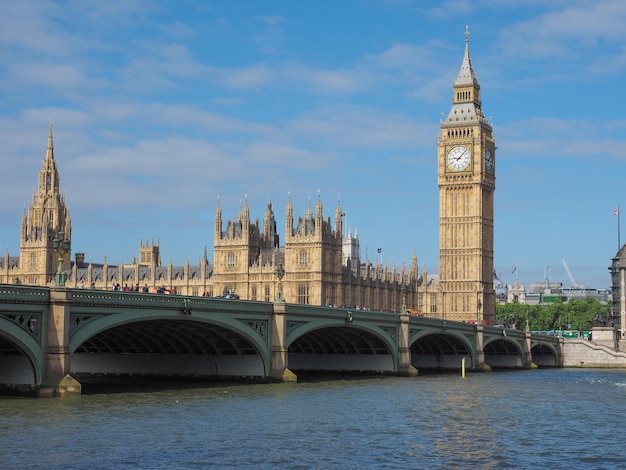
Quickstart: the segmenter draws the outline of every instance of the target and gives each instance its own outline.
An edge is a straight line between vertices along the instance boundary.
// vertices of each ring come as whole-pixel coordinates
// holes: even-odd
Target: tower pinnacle
[[[49,127],[48,144],[47,142],[46,160],[50,159],[54,160],[54,152],[52,128],[52,119],[50,119]]]
[[[464,56],[460,70],[458,75],[454,82],[454,86],[473,85],[478,86],[478,82],[476,78],[472,67],[469,50],[469,31],[466,25],[465,40],[465,49]]]

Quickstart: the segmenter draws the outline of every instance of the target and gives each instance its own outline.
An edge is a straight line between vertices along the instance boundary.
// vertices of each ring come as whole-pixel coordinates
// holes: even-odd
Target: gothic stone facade
[[[139,256],[128,263],[110,264],[106,258],[101,263],[85,262],[85,253],[78,252],[72,262],[69,249],[60,259],[54,243],[61,232],[71,241],[72,228],[69,211],[60,192],[59,177],[54,156],[52,129],[50,125],[46,155],[40,172],[38,188],[22,221],[19,258],[7,254],[0,261],[0,283],[17,283],[42,286],[53,286],[60,261],[67,278],[66,287],[76,288],[111,289],[116,287],[142,291],[174,293],[185,295],[229,296],[258,301],[275,301],[279,282],[286,302],[316,305],[346,306],[391,311],[402,311],[404,301],[409,312],[437,316],[438,289],[436,278],[428,278],[426,270],[418,277],[417,258],[414,253],[409,270],[359,260],[358,237],[344,236],[341,205],[337,204],[334,221],[323,217],[322,201],[319,197],[314,211],[309,205],[305,216],[294,220],[292,202],[288,200],[285,222],[285,242],[281,247],[272,205],[268,204],[261,227],[258,221],[252,222],[247,201],[235,220],[228,220],[224,226],[219,201],[216,209],[214,231],[214,262],[210,263],[205,249],[198,265],[191,265],[187,260],[183,266],[174,266],[170,261],[165,267],[161,263],[160,243],[140,241]],[[277,272],[285,271],[280,280]]]

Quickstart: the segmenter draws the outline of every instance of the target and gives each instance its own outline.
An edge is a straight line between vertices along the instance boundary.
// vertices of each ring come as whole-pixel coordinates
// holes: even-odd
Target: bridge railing
[[[50,296],[50,292],[49,288],[9,284],[0,284],[0,302],[7,303],[48,303]]]
[[[300,315],[329,316],[334,317],[338,315],[345,316],[347,319],[349,313],[351,316],[358,315],[364,318],[371,316],[375,316],[379,317],[383,314],[383,318],[388,317],[390,321],[397,322],[397,319],[400,314],[398,313],[381,311],[377,310],[361,309],[346,307],[338,307],[320,306],[301,304],[288,304],[287,308],[290,315]]]
[[[192,312],[198,311],[233,312],[247,312],[251,311],[263,313],[271,313],[273,308],[272,303],[268,302],[242,301],[218,298],[191,296],[184,296],[173,294],[161,294],[115,291],[108,291],[85,289],[72,289],[71,305],[89,307],[118,307],[122,306],[141,309],[155,309],[159,310],[170,309],[185,309]]]

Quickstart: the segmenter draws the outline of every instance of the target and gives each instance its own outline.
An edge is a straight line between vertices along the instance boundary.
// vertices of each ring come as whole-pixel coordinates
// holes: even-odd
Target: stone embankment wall
[[[565,339],[563,344],[564,360],[564,367],[595,367],[618,368],[626,368],[626,352],[621,351],[617,351],[613,348],[584,339]],[[620,341],[622,347],[626,347],[626,341]]]

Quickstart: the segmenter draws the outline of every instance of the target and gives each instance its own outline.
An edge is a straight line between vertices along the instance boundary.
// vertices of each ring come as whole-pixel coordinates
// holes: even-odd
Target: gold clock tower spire
[[[481,107],[480,88],[472,67],[469,51],[469,32],[466,27],[465,51],[460,71],[454,81],[452,107],[446,119],[442,121],[438,145],[438,181],[440,196],[440,286],[442,294],[442,311],[446,319],[464,321],[493,321],[495,317],[495,294],[493,288],[494,270],[493,255],[495,168],[495,140],[492,135],[492,127],[485,118]]]

